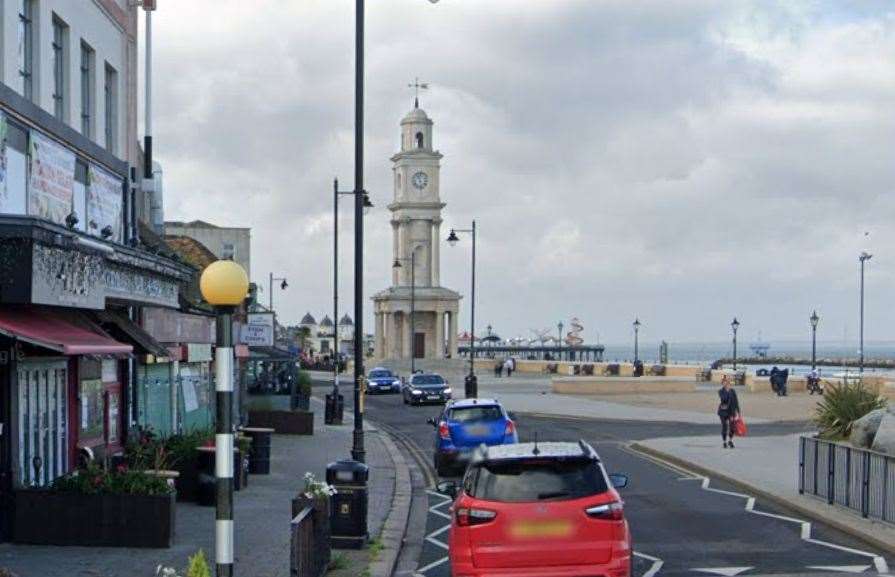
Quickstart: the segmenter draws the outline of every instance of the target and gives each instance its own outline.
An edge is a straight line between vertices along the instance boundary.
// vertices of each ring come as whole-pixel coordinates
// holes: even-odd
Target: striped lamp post
[[[217,342],[215,359],[216,409],[215,465],[216,487],[215,561],[217,577],[233,577],[233,550],[234,541],[233,504],[234,439],[232,421],[234,352],[232,338],[232,314],[236,307],[242,303],[247,294],[249,282],[244,269],[233,261],[223,260],[211,264],[203,271],[200,281],[200,289],[205,300],[217,309]]]

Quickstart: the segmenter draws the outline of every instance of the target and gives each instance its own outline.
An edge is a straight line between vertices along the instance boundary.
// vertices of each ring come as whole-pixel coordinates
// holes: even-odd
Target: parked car
[[[400,393],[402,383],[399,377],[386,368],[380,367],[375,367],[369,373],[367,379],[367,394],[386,393]]]
[[[408,380],[404,383],[402,391],[404,404],[415,404],[419,405],[431,403],[435,403],[440,404],[444,403],[452,398],[452,391],[448,383],[442,376],[432,373],[417,373],[410,376]]]
[[[434,467],[439,475],[446,476],[456,473],[462,473],[473,451],[484,444],[488,446],[518,443],[518,438],[515,423],[511,416],[498,401],[490,399],[462,399],[448,402],[439,418],[427,420],[435,427],[434,450]]]
[[[439,482],[438,490],[455,498],[448,543],[452,577],[477,577],[496,575],[526,575],[576,577],[603,575],[631,577],[632,557],[631,535],[618,489],[628,485],[625,475],[608,475],[594,449],[583,441],[578,443],[562,442],[527,443],[488,447],[475,452],[459,488],[454,482]]]

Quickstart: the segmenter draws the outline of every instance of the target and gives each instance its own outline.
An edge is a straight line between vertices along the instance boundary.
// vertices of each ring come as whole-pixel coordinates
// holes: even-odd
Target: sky
[[[367,2],[365,176],[375,207],[365,219],[365,324],[372,329],[371,295],[390,283],[392,175],[390,157],[399,147],[399,121],[413,105],[413,78],[431,83],[420,104],[435,122],[434,146],[442,152],[443,230],[479,223],[476,322],[510,338],[579,318],[587,341],[624,342],[631,338],[634,317],[641,319],[641,339],[701,342],[728,339],[734,315],[745,338],[796,340],[810,336],[809,316],[815,308],[820,316],[819,340],[857,339],[860,251],[874,253],[867,267],[865,339],[895,341],[895,308],[888,304],[895,285],[892,247],[895,240],[895,9],[891,2],[654,0],[375,0]],[[354,4],[351,0],[191,0],[161,2],[153,20],[155,154],[165,169],[166,219],[252,227],[252,280],[266,284],[269,271],[289,279],[289,288],[274,295],[281,322],[295,323],[308,311],[319,319],[332,309],[332,178],[339,177],[347,190],[353,178]],[[455,247],[442,246],[442,284],[463,293],[461,325],[468,325],[470,246],[466,239]],[[353,214],[346,201],[340,215],[340,310],[353,313]]]

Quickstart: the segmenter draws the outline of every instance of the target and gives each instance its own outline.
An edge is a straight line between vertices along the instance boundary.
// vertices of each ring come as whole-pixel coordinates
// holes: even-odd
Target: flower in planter
[[[306,496],[310,498],[314,498],[331,497],[337,493],[337,489],[333,486],[321,481],[317,481],[313,473],[307,472],[304,476],[304,491]]]

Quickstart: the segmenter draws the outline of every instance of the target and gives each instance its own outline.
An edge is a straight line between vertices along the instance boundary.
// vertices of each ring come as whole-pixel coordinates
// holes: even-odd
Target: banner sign
[[[122,238],[123,216],[122,179],[94,165],[89,166],[89,185],[87,195],[87,232],[94,236],[101,236],[101,231],[107,226],[111,227],[112,235],[107,239],[116,242],[121,242]]]
[[[65,219],[72,209],[75,167],[75,154],[36,131],[32,131],[30,141],[31,163],[28,209],[29,214],[43,218],[59,224],[65,224]]]
[[[251,346],[273,346],[274,316],[272,313],[251,313],[247,315],[247,323],[242,328],[240,343]]]
[[[6,145],[7,133],[7,126],[6,115],[0,110],[0,213],[9,213],[9,195],[7,179],[7,149]]]

